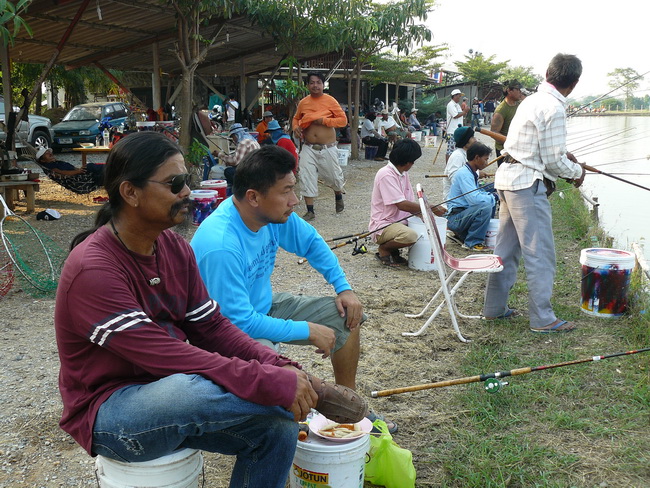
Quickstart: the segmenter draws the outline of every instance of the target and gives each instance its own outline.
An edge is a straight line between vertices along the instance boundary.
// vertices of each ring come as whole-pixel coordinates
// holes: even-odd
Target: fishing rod
[[[645,190],[650,191],[650,188],[646,187],[625,179],[619,177],[614,175],[595,168],[584,163],[580,163],[584,169],[589,171],[613,178],[617,180]],[[505,143],[506,137],[499,133],[497,133],[480,128],[478,129],[480,133],[484,133],[489,136],[500,142]]]
[[[410,217],[420,215],[420,211],[415,213],[411,213],[405,217],[378,228],[361,233],[337,237],[324,241],[327,242],[332,242],[344,239],[350,239],[347,241],[336,245],[330,248],[332,250],[351,244],[360,239],[362,239],[374,233],[385,229],[392,224],[406,220]],[[477,188],[432,206],[431,208],[435,208],[479,190],[483,188]]]
[[[433,163],[434,167],[437,161],[437,158],[440,152],[442,146],[443,140],[441,135],[441,140],[437,151],[435,156],[433,160]]]
[[[426,384],[371,392],[371,397],[375,398],[410,392],[439,388],[462,384],[467,384],[481,382],[485,382],[485,390],[493,394],[507,384],[499,379],[510,376],[516,376],[534,372],[590,362],[595,362],[606,359],[623,356],[637,354],[650,351],[650,347],[641,349],[622,352],[607,355],[593,356],[589,358],[575,360],[541,366],[526,367],[505,371],[484,374],[442,381]]]
[[[611,175],[626,175],[645,176],[650,176],[650,173],[608,173]],[[587,173],[587,175],[599,175],[596,173]]]
[[[648,71],[635,77],[620,85],[601,96],[579,107],[566,116],[569,117],[573,116],[588,106],[603,99],[603,98],[625,86],[637,80],[638,79],[643,78],[646,74],[650,73],[650,71]]]

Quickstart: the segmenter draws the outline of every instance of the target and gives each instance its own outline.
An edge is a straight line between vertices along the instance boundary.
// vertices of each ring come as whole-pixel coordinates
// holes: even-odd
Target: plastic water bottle
[[[103,146],[109,146],[110,138],[110,137],[108,129],[104,129],[103,132]]]

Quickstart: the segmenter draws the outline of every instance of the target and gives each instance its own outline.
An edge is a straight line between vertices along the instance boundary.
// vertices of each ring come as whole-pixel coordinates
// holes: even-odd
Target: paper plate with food
[[[321,438],[336,442],[350,442],[370,433],[372,429],[372,423],[367,417],[356,423],[337,423],[327,418],[320,414],[312,418],[309,424],[310,431]]]

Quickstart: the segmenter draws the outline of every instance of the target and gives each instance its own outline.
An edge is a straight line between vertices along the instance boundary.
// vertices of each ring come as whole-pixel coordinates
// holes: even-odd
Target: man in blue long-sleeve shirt
[[[238,165],[233,190],[233,197],[226,200],[201,225],[191,241],[201,273],[211,297],[218,302],[224,315],[253,338],[267,344],[285,342],[314,345],[324,358],[330,355],[337,383],[354,389],[359,353],[360,324],[364,319],[362,306],[347,280],[337,258],[314,228],[295,214],[292,209],[299,202],[294,192],[296,181],[293,171],[295,160],[288,151],[276,146],[267,146],[251,153]],[[337,297],[306,297],[283,293],[273,293],[270,279],[274,266],[278,247],[305,258],[334,287]]]
[[[450,200],[448,207],[448,228],[461,238],[464,242],[463,247],[475,251],[483,251],[487,249],[484,243],[486,234],[490,221],[494,214],[497,198],[495,194],[491,194],[479,188],[478,181],[478,172],[486,167],[492,149],[481,143],[475,142],[467,151],[468,162],[454,174],[448,196]]]

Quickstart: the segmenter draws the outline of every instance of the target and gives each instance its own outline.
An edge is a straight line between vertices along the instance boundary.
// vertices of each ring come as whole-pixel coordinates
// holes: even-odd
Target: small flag
[[[434,82],[439,84],[442,83],[443,77],[443,71],[439,71],[441,72],[434,73],[432,77],[432,78]]]

